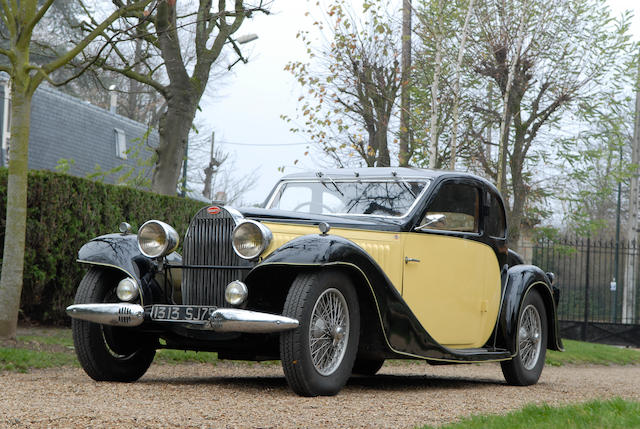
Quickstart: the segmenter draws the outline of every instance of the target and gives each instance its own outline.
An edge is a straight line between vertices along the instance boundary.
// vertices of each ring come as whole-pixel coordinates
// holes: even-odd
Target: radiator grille
[[[210,214],[205,207],[192,219],[184,241],[183,250],[184,254],[183,265],[212,266],[240,266],[249,267],[253,264],[237,256],[234,251],[231,244],[231,236],[235,223],[231,215],[223,209],[217,214]],[[183,304],[194,305],[206,305],[225,306],[224,291],[227,284],[234,280],[243,278],[247,271],[240,269],[202,268],[183,268],[182,287],[182,296]]]

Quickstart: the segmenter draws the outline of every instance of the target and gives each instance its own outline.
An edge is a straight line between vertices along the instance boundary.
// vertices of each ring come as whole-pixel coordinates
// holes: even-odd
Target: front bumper
[[[208,330],[217,332],[256,333],[272,333],[285,331],[297,328],[299,324],[298,320],[279,315],[232,308],[218,308],[213,311],[207,320],[173,320],[153,321],[153,323],[165,323],[178,324],[195,329]],[[143,324],[146,320],[150,320],[149,312],[146,312],[144,307],[138,304],[122,303],[102,303],[98,304],[77,304],[67,307],[66,311],[69,316],[73,318],[111,326],[135,327]]]

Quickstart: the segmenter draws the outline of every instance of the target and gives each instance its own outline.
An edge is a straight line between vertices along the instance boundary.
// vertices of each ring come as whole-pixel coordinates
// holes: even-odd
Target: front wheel
[[[132,328],[117,327],[102,325],[82,320],[72,319],[72,330],[75,350],[79,361],[82,367],[91,378],[97,381],[108,381],[131,382],[140,378],[147,370],[151,364],[155,355],[155,350],[153,339],[138,333]],[[114,291],[122,277],[103,269],[91,268],[80,282],[75,299],[74,304],[119,302]]]
[[[508,384],[522,386],[531,385],[537,383],[541,374],[545,361],[548,330],[545,306],[541,297],[537,291],[532,291],[527,294],[522,304],[518,322],[517,338],[518,354],[510,360],[501,363],[503,374]]]
[[[348,277],[342,273],[334,271],[322,271],[311,273],[301,273],[294,281],[290,289],[284,306],[283,315],[297,319],[301,323],[297,329],[281,333],[280,350],[282,364],[287,381],[293,391],[302,396],[334,395],[338,393],[350,376],[358,347],[360,323],[359,309],[357,295]]]

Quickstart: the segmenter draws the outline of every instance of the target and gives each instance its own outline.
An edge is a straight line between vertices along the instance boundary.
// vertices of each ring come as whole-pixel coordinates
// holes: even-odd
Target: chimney
[[[116,113],[117,101],[117,92],[115,91],[116,87],[116,85],[112,85],[109,87],[110,97],[110,105],[109,109],[111,113]]]

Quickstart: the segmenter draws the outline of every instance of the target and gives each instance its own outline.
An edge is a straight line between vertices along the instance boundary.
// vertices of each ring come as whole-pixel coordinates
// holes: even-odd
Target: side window
[[[489,214],[486,222],[487,232],[489,236],[497,238],[506,238],[506,223],[503,206],[499,198],[493,193],[488,193],[490,209]]]
[[[305,212],[306,213],[310,212],[312,197],[312,189],[305,185],[287,184],[286,186],[290,192],[284,192],[284,188],[279,192],[281,192],[274,204],[273,208],[284,210]]]
[[[471,232],[475,233],[479,232],[479,223],[480,191],[477,187],[465,184],[455,184],[451,183],[443,186],[429,208],[425,216],[420,224],[423,228],[428,229],[443,230],[461,232]]]

